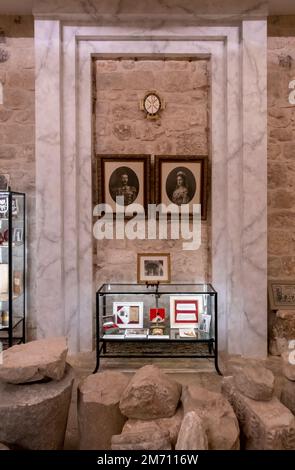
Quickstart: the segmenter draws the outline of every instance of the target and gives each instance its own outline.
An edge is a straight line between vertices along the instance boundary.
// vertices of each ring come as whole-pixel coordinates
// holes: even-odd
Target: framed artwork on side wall
[[[184,205],[188,205],[189,214],[192,215],[192,208],[193,204],[201,204],[201,218],[206,220],[207,198],[207,172],[208,160],[207,156],[155,156],[155,178],[156,200],[157,205],[161,203],[167,205],[174,204],[179,208]]]
[[[280,280],[276,281],[268,281],[268,287],[269,301],[271,310],[277,310],[286,309],[295,310],[295,282],[289,281]]]
[[[139,204],[147,210],[147,204],[150,203],[150,162],[151,160],[149,155],[98,155],[97,158],[98,197],[98,203],[104,203],[110,205],[114,213],[116,209],[116,203],[117,197],[121,197],[121,205],[126,209],[132,204]]]

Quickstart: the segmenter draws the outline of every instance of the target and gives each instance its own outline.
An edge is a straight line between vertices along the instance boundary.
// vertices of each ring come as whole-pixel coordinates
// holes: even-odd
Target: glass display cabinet
[[[25,273],[26,269],[26,229],[25,225],[26,215],[26,205],[25,194],[11,191],[0,191],[0,351],[6,348],[25,341],[26,294],[25,284],[26,285]]]
[[[221,375],[218,364],[217,293],[211,284],[103,284],[96,293],[96,310],[97,324],[96,333],[97,345],[96,354],[97,360],[95,372],[100,368],[100,358],[150,358],[154,357],[169,358],[212,358],[217,372]]]

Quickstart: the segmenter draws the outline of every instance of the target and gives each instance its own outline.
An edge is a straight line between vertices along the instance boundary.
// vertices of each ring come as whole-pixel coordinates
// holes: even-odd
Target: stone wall
[[[28,248],[28,301],[29,335],[32,336],[35,323],[34,304],[34,265],[33,260],[35,232],[35,167],[34,144],[34,89],[35,85],[34,72],[34,28],[33,17],[0,16],[0,80],[3,86],[3,103],[0,107],[0,173],[9,173],[11,180],[11,186],[13,190],[25,192],[27,196],[27,204],[28,214],[27,218]]]
[[[96,60],[94,69],[96,86],[95,101],[95,150],[97,155],[108,154],[192,155],[209,155],[208,122],[210,72],[208,60],[129,60]],[[122,282],[136,282],[136,252],[171,252],[172,282],[204,282],[210,280],[210,197],[209,197],[207,222],[202,222],[202,245],[197,251],[182,251],[182,240],[140,240],[122,240],[102,241],[97,243],[96,270],[97,287],[103,282],[113,281]],[[139,105],[140,101],[148,90],[156,90],[165,101],[166,106],[158,120],[147,120]]]
[[[290,104],[288,100],[289,91],[289,82],[295,79],[295,17],[274,17],[269,19],[268,56],[268,182],[268,275],[270,279],[294,279],[295,275],[295,106]]]

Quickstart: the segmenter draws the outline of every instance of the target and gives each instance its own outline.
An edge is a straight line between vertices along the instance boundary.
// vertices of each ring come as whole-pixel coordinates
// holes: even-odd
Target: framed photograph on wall
[[[143,316],[144,306],[143,302],[113,302],[113,309],[114,321],[118,326],[120,328],[143,328]]]
[[[289,281],[280,280],[276,281],[268,281],[268,287],[269,301],[271,310],[275,310],[288,309],[295,310],[295,282]]]
[[[178,296],[170,296],[170,328],[197,328],[200,320],[200,316],[203,312],[202,296],[189,296],[182,295]]]
[[[205,332],[205,333],[209,333],[210,332],[211,316],[206,314],[202,314],[201,316],[201,320],[199,324],[199,330]]]
[[[22,243],[23,241],[23,228],[18,228],[14,227],[13,229],[12,240],[13,242],[18,243]]]
[[[114,212],[116,208],[116,201],[117,197],[123,198],[123,205],[125,209],[132,204],[141,204],[146,210],[148,202],[150,204],[150,180],[151,170],[150,172],[151,159],[149,155],[98,155],[97,158],[98,197],[98,203],[104,203],[109,204]]]
[[[201,218],[206,220],[207,200],[207,172],[208,160],[207,156],[178,156],[155,156],[155,177],[156,199],[157,204],[161,203],[166,205],[175,204],[179,208],[183,205],[188,205],[190,216],[192,213],[192,208],[193,204],[201,204]]]
[[[147,283],[151,284],[164,283],[170,283],[171,279],[171,274],[170,253],[139,253],[137,256],[137,279],[138,283]]]

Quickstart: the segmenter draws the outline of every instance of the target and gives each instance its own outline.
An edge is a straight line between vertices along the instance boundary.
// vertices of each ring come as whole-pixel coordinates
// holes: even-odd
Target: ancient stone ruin
[[[63,449],[66,428],[74,378],[72,368],[66,364],[67,346],[65,338],[51,338],[15,346],[3,352],[3,365],[0,365],[0,435],[1,449],[9,448],[14,449],[37,450],[54,450]]]

